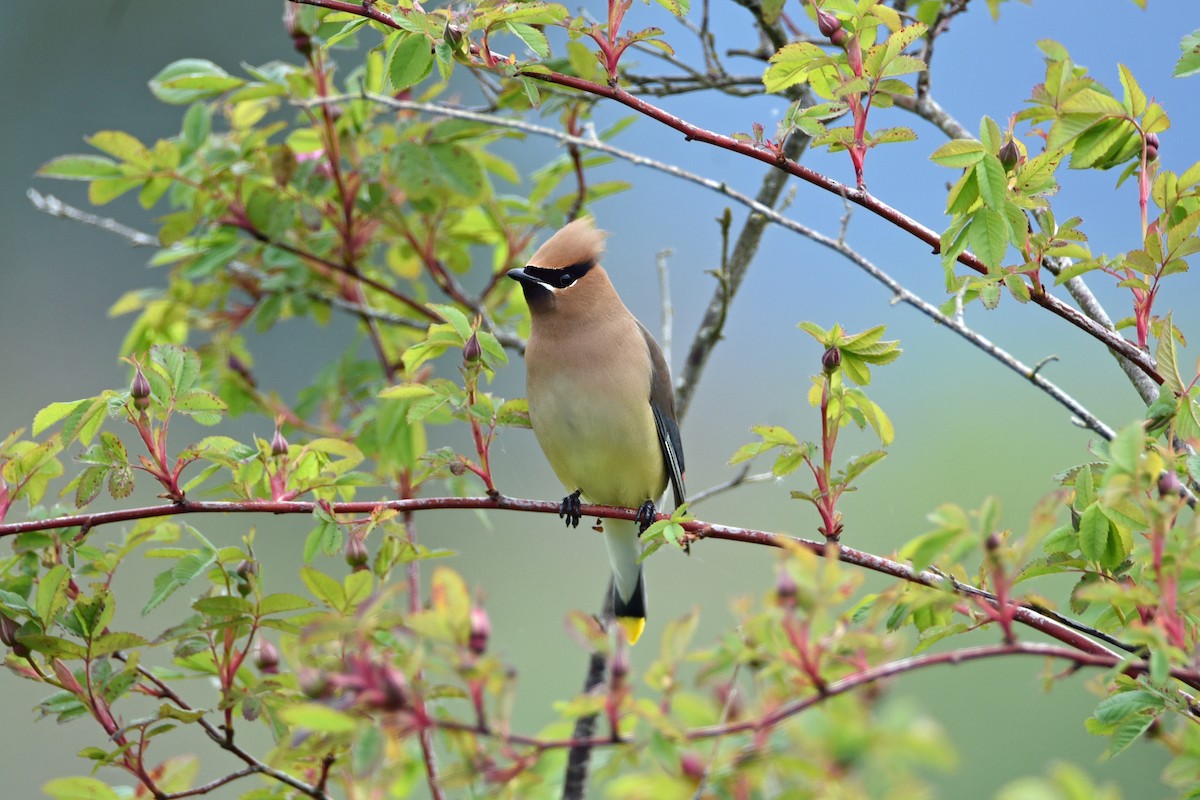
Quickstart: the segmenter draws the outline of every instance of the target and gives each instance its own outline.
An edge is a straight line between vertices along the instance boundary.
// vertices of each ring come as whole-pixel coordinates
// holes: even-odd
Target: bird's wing
[[[647,329],[639,321],[639,327],[647,345],[651,359],[652,369],[651,393],[649,399],[655,422],[657,434],[677,507],[687,498],[684,486],[685,465],[681,438],[675,414],[674,392],[671,385],[669,369],[661,350]]]

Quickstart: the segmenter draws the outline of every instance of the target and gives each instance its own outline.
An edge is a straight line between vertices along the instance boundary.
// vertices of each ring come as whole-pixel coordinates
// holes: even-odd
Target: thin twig
[[[216,727],[202,715],[195,722],[202,728],[209,739],[244,762],[250,770],[281,782],[316,800],[331,800],[330,796],[324,791],[297,779],[264,763],[235,744],[230,734]],[[157,692],[184,712],[192,712],[196,710],[190,705],[168,684],[156,676],[147,668],[139,663],[134,667],[142,678],[153,684]],[[124,663],[129,663],[124,653],[115,652],[112,657]]]
[[[840,254],[893,292],[897,301],[910,305],[957,334],[1033,384],[1067,409],[1089,429],[1107,439],[1113,438],[1113,430],[1068,393],[959,320],[945,315],[935,306],[912,292],[852,248],[776,212],[762,198],[778,198],[786,181],[781,172],[773,170],[765,176],[756,200],[720,182],[598,141],[572,136],[551,128],[473,111],[372,95],[368,99],[391,107],[483,122],[577,144],[683,179],[724,195],[751,209],[752,213],[730,259],[730,293],[736,291],[767,223],[772,222],[799,234]],[[715,342],[703,336],[710,319],[718,319],[727,300],[718,286],[684,364],[683,373],[677,383],[678,414],[681,418],[687,410],[693,388]],[[353,100],[357,95],[327,98],[328,102]]]
[[[666,248],[656,253],[656,259],[661,305],[661,331],[659,343],[667,365],[671,364],[672,360],[673,320],[674,315],[669,282],[669,273],[668,260],[673,254],[672,248]]]
[[[746,484],[762,482],[778,479],[773,472],[750,474],[751,462],[746,462],[738,474],[726,481],[700,491],[687,498],[688,507],[693,508],[698,504],[708,499]]]
[[[858,671],[840,680],[828,683],[818,692],[804,698],[787,703],[758,718],[693,730],[686,733],[689,740],[721,737],[740,732],[759,732],[767,730],[792,716],[833,697],[894,676],[933,666],[962,664],[970,661],[1008,656],[1033,656],[1067,660],[1079,667],[1088,666],[1118,669],[1121,673],[1134,677],[1149,673],[1149,663],[1141,660],[1133,661],[1119,657],[1082,653],[1063,647],[1038,642],[1017,642],[1011,643],[971,647],[901,659]],[[1187,682],[1193,679],[1193,671],[1173,669],[1172,675]]]

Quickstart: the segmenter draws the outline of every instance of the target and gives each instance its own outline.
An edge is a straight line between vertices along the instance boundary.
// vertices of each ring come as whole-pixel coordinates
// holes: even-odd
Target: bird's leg
[[[656,508],[653,500],[647,500],[638,510],[635,520],[639,526],[639,536],[646,531],[655,520],[656,514]]]
[[[559,509],[559,517],[565,519],[567,527],[578,527],[582,515],[581,508],[581,490],[578,489],[563,499]]]

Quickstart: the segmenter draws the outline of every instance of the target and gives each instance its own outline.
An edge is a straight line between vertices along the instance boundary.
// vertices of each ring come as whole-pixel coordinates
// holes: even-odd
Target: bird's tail
[[[622,627],[630,644],[635,644],[644,631],[646,619],[646,599],[643,569],[639,560],[642,550],[637,523],[613,520],[606,522],[605,539],[613,574],[613,610],[615,619]]]

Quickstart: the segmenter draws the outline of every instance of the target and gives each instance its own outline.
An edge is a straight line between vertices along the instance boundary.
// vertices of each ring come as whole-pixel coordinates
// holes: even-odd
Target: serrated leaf
[[[68,180],[93,180],[109,178],[120,178],[123,174],[116,162],[106,157],[93,155],[65,155],[53,159],[40,167],[36,174],[40,176]]]
[[[55,800],[121,800],[121,796],[113,789],[98,778],[86,777],[73,777],[57,778],[49,781],[42,786],[42,791]]]
[[[1003,214],[990,208],[981,208],[973,216],[969,229],[969,238],[971,249],[990,270],[1001,265],[1008,248],[1009,226]]]
[[[981,142],[971,139],[956,139],[945,143],[934,151],[929,157],[934,162],[943,166],[957,168],[963,168],[971,166],[982,160],[986,152]]]
[[[205,59],[187,58],[178,60],[168,65],[149,81],[150,90],[160,101],[171,104],[188,104],[201,99],[217,96],[230,89],[245,84],[244,80],[234,78],[214,63]]]
[[[279,714],[289,725],[315,732],[329,734],[340,734],[352,732],[357,728],[359,723],[353,716],[325,705],[316,703],[306,703],[281,709]]]
[[[336,610],[341,610],[345,608],[346,600],[345,592],[342,584],[333,578],[314,568],[306,566],[301,569],[301,577],[306,586],[315,597]]]
[[[389,57],[387,68],[387,72],[391,86],[394,91],[401,91],[416,85],[430,75],[434,62],[434,55],[431,43],[424,35],[399,32],[394,34],[397,38],[396,44]]]

